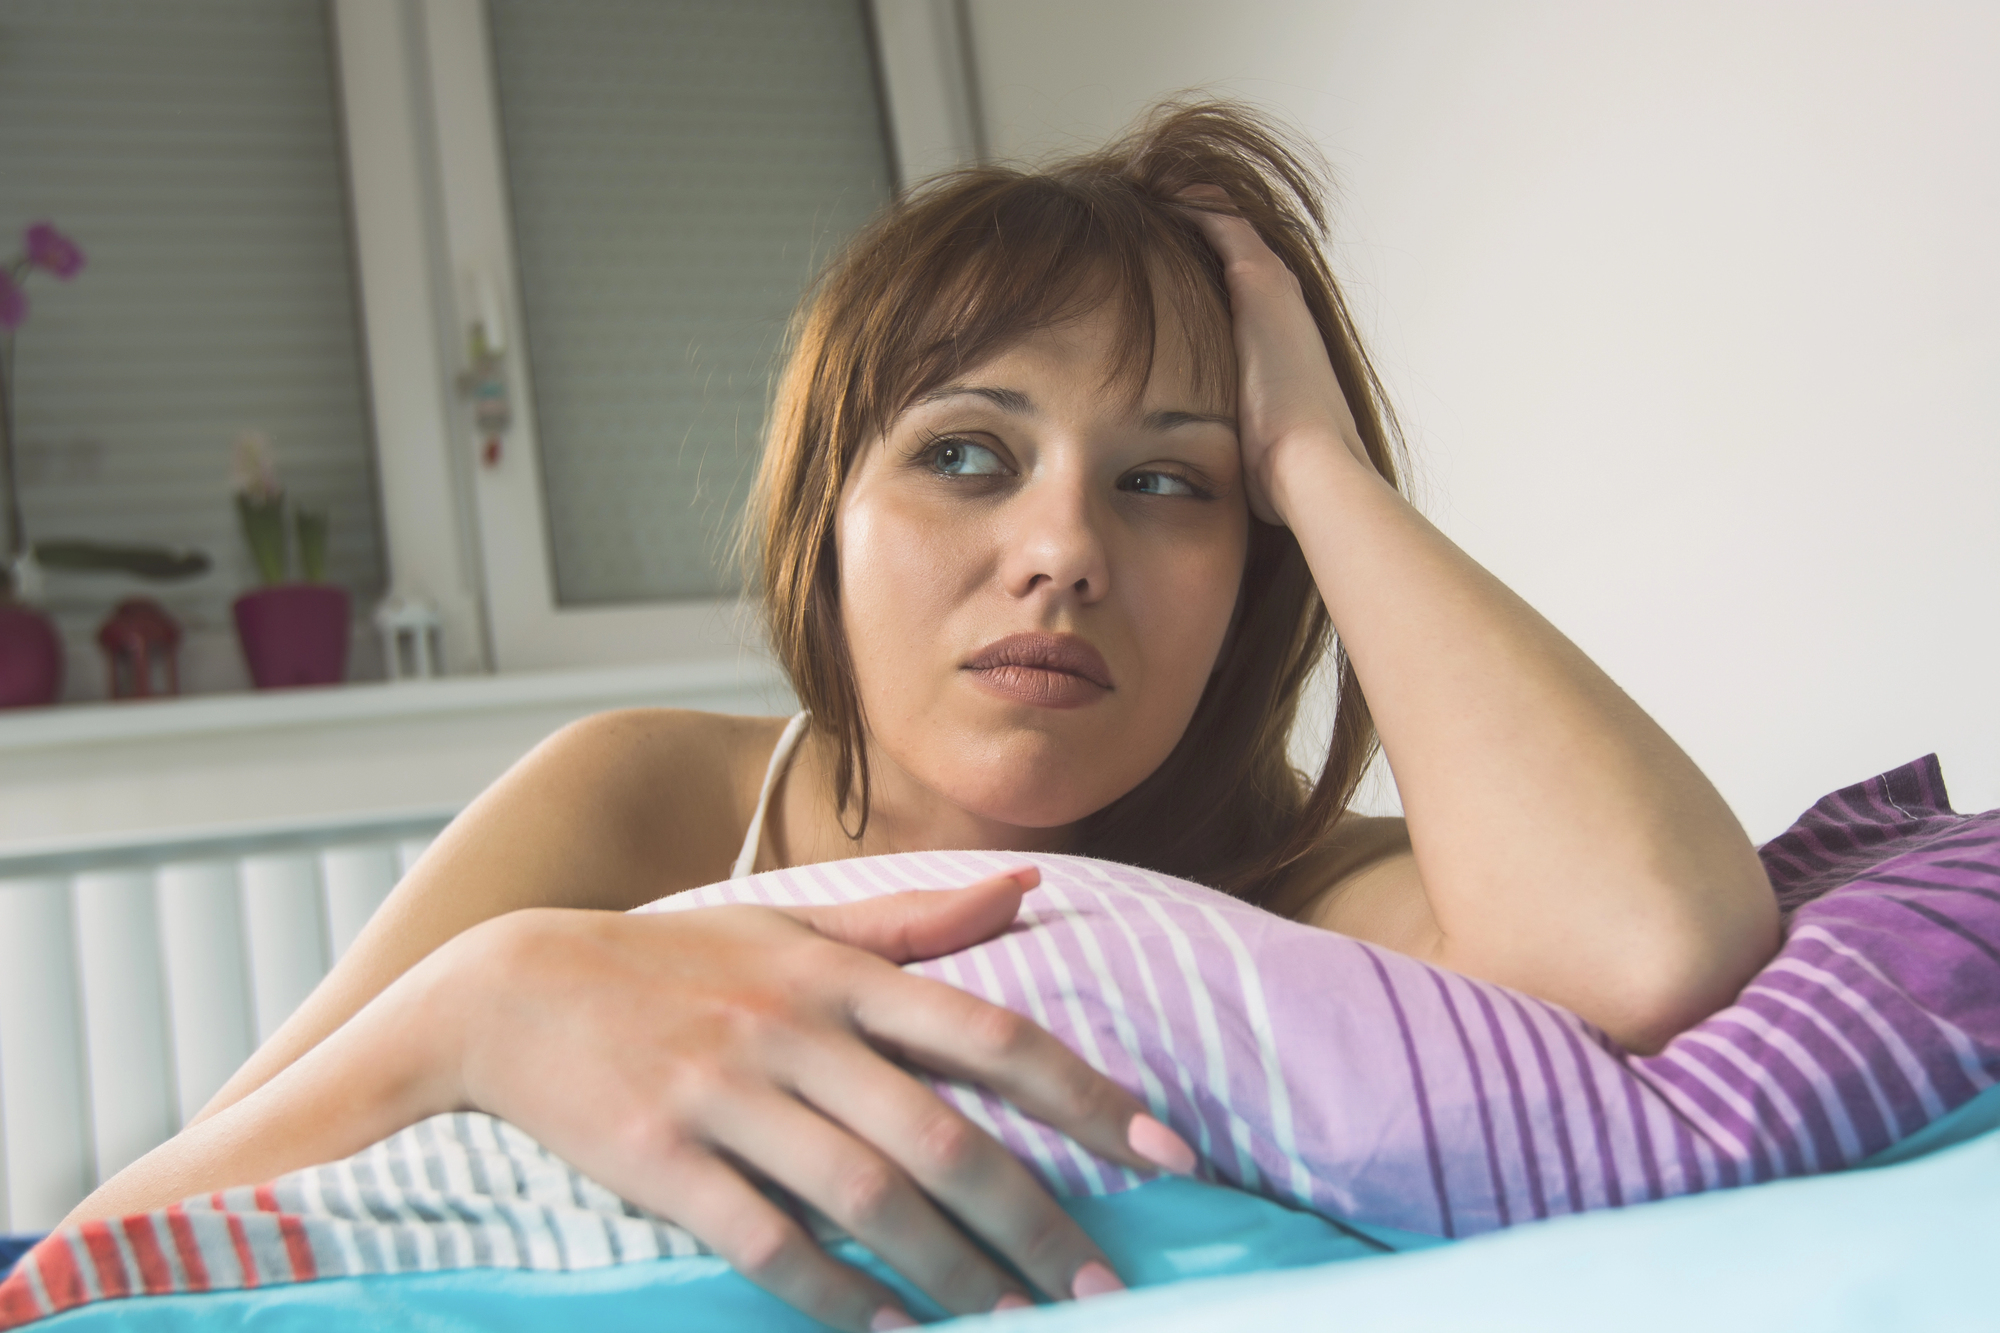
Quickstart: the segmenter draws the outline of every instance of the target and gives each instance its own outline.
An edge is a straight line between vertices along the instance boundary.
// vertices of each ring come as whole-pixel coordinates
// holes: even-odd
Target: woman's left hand
[[[1216,186],[1196,186],[1179,196],[1193,205],[1187,211],[1220,256],[1232,308],[1234,337],[1239,365],[1238,433],[1253,514],[1267,523],[1295,526],[1285,510],[1282,475],[1295,457],[1344,450],[1372,472],[1374,470],[1297,278],[1247,221],[1200,205],[1228,205],[1228,196]]]

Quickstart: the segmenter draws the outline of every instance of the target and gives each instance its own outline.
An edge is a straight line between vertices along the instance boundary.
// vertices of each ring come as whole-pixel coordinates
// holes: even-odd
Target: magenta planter
[[[344,680],[349,640],[349,596],[344,588],[326,584],[289,584],[261,588],[238,597],[232,606],[239,639],[253,683],[260,689],[333,684]]]
[[[63,658],[60,638],[52,621],[43,612],[17,603],[0,601],[0,707],[48,705],[57,701],[61,691]]]

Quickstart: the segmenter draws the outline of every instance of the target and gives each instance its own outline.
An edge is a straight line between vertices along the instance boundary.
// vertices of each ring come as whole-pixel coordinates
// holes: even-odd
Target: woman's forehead
[[[1234,347],[1189,328],[1173,309],[1159,309],[1150,329],[1134,327],[1128,311],[1107,299],[1053,323],[1021,332],[987,357],[955,371],[946,382],[921,391],[905,411],[955,399],[971,399],[1010,413],[1032,411],[1055,391],[1107,395],[1131,414],[1179,413],[1206,418],[1234,418]],[[1212,363],[1220,354],[1225,364]]]

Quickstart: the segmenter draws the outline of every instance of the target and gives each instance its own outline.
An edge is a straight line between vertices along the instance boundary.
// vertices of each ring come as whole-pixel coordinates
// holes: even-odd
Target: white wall
[[[1548,0],[1489,5],[1422,0],[972,0],[973,33],[989,139],[1000,155],[1030,155],[1107,136],[1160,94],[1201,84],[1280,111],[1322,147],[1342,183],[1334,257],[1409,431],[1425,511],[1587,649],[1702,763],[1756,837],[1770,836],[1820,793],[1936,749],[1961,810],[2000,805],[2000,398],[1992,392],[2000,348],[2000,8],[1985,3],[1847,4],[1684,0],[1643,6]]]

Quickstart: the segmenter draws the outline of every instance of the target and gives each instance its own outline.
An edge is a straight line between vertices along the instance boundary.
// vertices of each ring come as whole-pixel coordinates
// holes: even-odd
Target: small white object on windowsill
[[[0,564],[5,566],[14,599],[26,605],[41,606],[46,593],[46,576],[35,556],[33,548],[29,547],[13,559],[10,565],[5,565],[5,557],[0,557]]]
[[[442,674],[440,649],[441,621],[436,609],[421,600],[391,596],[379,604],[374,613],[374,621],[383,638],[385,668],[390,681],[434,678]]]

